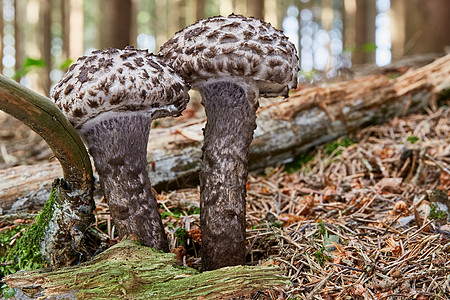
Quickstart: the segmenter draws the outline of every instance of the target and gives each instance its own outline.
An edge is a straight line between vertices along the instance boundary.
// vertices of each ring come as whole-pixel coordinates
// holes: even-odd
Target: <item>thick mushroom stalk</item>
[[[298,67],[298,59],[295,48],[280,31],[257,19],[234,15],[228,17],[215,17],[199,21],[176,33],[174,37],[161,47],[160,54],[193,88],[200,91],[207,116],[207,121],[200,176],[202,248],[202,265],[204,270],[216,269],[225,266],[244,264],[246,251],[245,244],[246,225],[245,220],[247,168],[249,149],[255,127],[258,95],[269,96],[287,95],[288,89],[296,86]]]
[[[255,92],[250,86],[227,81],[216,81],[202,85],[200,89],[208,120],[205,129],[205,137],[200,177],[201,202],[200,200],[201,215],[202,241],[203,249],[208,250],[203,252],[203,269],[208,270],[218,268],[223,266],[244,264],[246,252],[245,245],[246,184],[247,178],[247,168],[250,144],[253,138],[253,132],[256,127],[256,113],[257,105]]]
[[[101,181],[100,182],[112,216],[120,237],[130,234],[136,234],[143,244],[166,252],[169,250],[166,236],[159,211],[159,206],[152,190],[147,167],[147,142],[149,137],[151,117],[142,113],[132,113],[131,115],[119,116],[103,120],[88,130],[84,136]]]
[[[80,133],[86,143],[93,158],[108,205],[120,237],[134,233],[144,245],[165,251],[169,250],[167,239],[159,212],[159,206],[152,191],[146,162],[148,137],[152,120],[159,117],[178,115],[184,110],[189,98],[187,88],[181,78],[170,68],[146,51],[129,47],[123,50],[111,49],[94,52],[90,55],[82,57],[72,66],[54,90],[53,99],[67,116],[69,120]]]

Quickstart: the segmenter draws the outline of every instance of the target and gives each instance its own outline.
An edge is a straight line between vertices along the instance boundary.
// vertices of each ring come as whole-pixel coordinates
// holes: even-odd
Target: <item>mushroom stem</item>
[[[84,134],[97,171],[100,177],[101,185],[120,238],[129,234],[135,234],[144,245],[168,252],[169,248],[155,196],[152,190],[147,168],[146,156],[151,120],[151,115],[140,112],[129,115],[118,115],[101,121],[89,128]]]
[[[247,168],[250,144],[253,138],[253,132],[256,127],[257,94],[251,85],[238,83],[230,81],[213,81],[199,87],[207,117],[200,175],[200,197],[202,244],[202,264],[203,270],[210,270],[233,265],[245,264],[246,250],[245,246],[246,232],[245,215],[246,207],[246,185],[248,172]]]

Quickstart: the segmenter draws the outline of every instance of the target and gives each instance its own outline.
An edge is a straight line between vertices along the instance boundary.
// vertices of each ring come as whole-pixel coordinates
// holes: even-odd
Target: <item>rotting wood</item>
[[[286,99],[275,99],[268,105],[262,105],[258,112],[257,125],[251,150],[249,165],[249,170],[260,170],[268,166],[273,166],[290,162],[298,154],[306,151],[312,147],[335,139],[371,124],[380,124],[395,117],[418,112],[425,107],[430,106],[434,109],[438,104],[438,99],[447,97],[450,89],[450,55],[447,55],[423,67],[408,72],[394,79],[381,75],[368,76],[318,87],[309,87],[294,92]],[[197,184],[203,138],[204,121],[197,121],[168,128],[152,129],[148,151],[149,171],[152,182],[157,189],[172,189],[193,183]],[[31,207],[36,208],[46,199],[58,165],[50,163],[4,170],[0,170],[0,178],[5,179],[0,182],[0,209],[5,213],[21,211],[15,203],[16,199],[20,199],[23,208]]]
[[[46,272],[42,270],[18,272],[3,279],[3,283],[16,290],[19,295],[22,288],[32,289],[38,291],[36,296],[54,299],[143,299],[228,299],[232,297],[245,295],[260,290],[289,285],[287,277],[281,276],[281,269],[276,266],[243,266],[229,267],[201,273],[192,268],[180,266],[174,254],[159,252],[148,247],[140,246],[130,240],[125,240],[95,257],[92,261],[78,266],[64,268],[51,272]]]

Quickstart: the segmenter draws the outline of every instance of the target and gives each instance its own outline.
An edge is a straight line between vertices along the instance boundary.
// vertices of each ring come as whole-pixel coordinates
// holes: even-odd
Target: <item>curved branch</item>
[[[9,79],[4,76],[0,75],[0,109],[23,122],[42,137],[50,147],[62,166],[64,176],[64,180],[55,180],[52,192],[44,210],[40,213],[35,224],[28,228],[26,232],[9,253],[11,260],[20,262],[30,258],[21,256],[29,251],[20,251],[24,247],[34,250],[38,248],[41,257],[54,267],[65,265],[83,251],[83,234],[93,220],[92,212],[94,208],[93,195],[94,180],[91,163],[86,149],[79,135],[56,105],[47,98],[36,93]]]
[[[64,176],[66,182],[70,183],[73,189],[80,189],[85,190],[93,183],[92,167],[85,147],[78,134],[64,115],[54,103],[47,98],[34,92],[0,74],[0,109],[18,119],[28,126],[42,137],[46,141],[61,164]]]

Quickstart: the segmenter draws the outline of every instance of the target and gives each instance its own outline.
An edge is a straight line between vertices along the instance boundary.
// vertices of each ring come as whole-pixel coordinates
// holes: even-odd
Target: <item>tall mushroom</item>
[[[282,33],[263,21],[232,14],[227,17],[218,16],[199,21],[176,33],[174,37],[162,46],[159,54],[169,64],[195,89],[201,93],[207,116],[207,120],[200,176],[202,248],[202,265],[205,271],[231,265],[244,264],[246,255],[245,242],[245,205],[248,157],[250,144],[253,138],[259,96],[270,96],[287,95],[289,89],[296,87],[298,68],[298,59],[294,45]]]
[[[143,244],[168,252],[168,243],[148,174],[146,156],[151,120],[161,117],[179,115],[185,108],[189,99],[185,83],[173,70],[147,51],[128,47],[123,50],[113,49],[96,51],[89,55],[81,57],[68,71],[54,89],[52,96],[55,102],[78,131],[87,145],[93,158],[108,205],[120,237],[129,234],[135,234]]]

